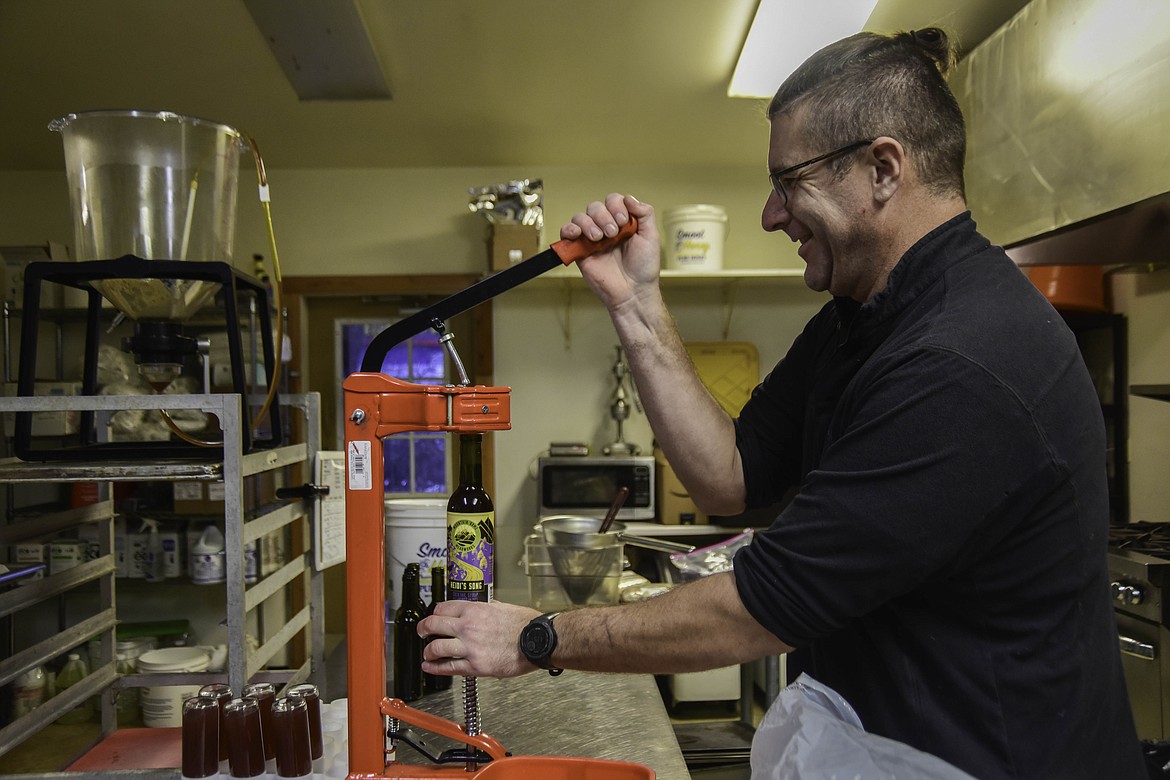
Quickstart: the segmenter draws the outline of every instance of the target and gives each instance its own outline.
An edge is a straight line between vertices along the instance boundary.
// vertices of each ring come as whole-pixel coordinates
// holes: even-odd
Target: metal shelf
[[[1148,385],[1130,385],[1129,392],[1133,395],[1163,401],[1170,401],[1170,385],[1160,384],[1152,384]]]
[[[130,409],[195,409],[218,417],[225,444],[213,457],[164,461],[28,462],[12,458],[0,460],[0,483],[26,484],[40,482],[223,481],[226,566],[227,681],[237,693],[251,680],[262,677],[287,686],[310,679],[324,681],[323,574],[313,566],[312,533],[317,521],[314,502],[277,503],[248,513],[244,511],[243,478],[303,463],[307,480],[320,443],[320,397],[316,393],[280,396],[281,405],[301,412],[304,441],[269,450],[242,453],[240,432],[245,420],[238,394],[0,398],[0,413],[23,411],[118,411]],[[0,618],[87,583],[99,581],[101,592],[98,614],[0,662],[0,685],[99,634],[102,638],[101,662],[81,683],[0,730],[0,756],[89,696],[102,694],[102,736],[107,736],[117,728],[113,697],[120,688],[144,684],[145,675],[120,676],[115,670],[113,647],[117,608],[114,602],[113,503],[108,499],[96,505],[0,525],[0,544],[47,536],[84,523],[104,523],[98,559],[0,595]],[[244,581],[244,544],[296,524],[303,535],[305,551],[249,587]],[[292,582],[308,577],[305,601],[294,605],[281,625],[266,627],[264,645],[249,652],[245,633],[249,615]],[[270,659],[306,628],[308,632],[308,659],[296,670],[261,673]],[[186,675],[189,684],[209,683],[216,674]],[[151,684],[167,684],[161,677],[151,677]]]

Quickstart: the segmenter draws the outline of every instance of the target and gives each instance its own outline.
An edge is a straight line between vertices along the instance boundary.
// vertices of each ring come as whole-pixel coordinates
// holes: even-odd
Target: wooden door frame
[[[283,307],[287,313],[287,328],[293,355],[287,384],[291,393],[307,392],[308,360],[308,305],[311,298],[364,297],[407,295],[430,296],[446,296],[464,289],[483,277],[472,274],[435,275],[335,276],[290,276],[282,280]],[[470,356],[465,352],[461,355],[475,383],[493,385],[493,349],[491,300],[471,309],[472,329]],[[326,572],[325,616],[327,632],[345,634],[345,581],[344,566],[336,566]],[[484,484],[490,495],[494,493],[494,459],[493,434],[487,433],[483,450]],[[293,555],[303,554],[305,550],[294,543]]]
[[[376,276],[292,276],[282,279],[282,292],[293,356],[289,381],[290,392],[304,392],[309,358],[307,354],[308,300],[315,297],[371,297],[397,295],[446,296],[462,290],[480,280],[483,276],[474,274],[412,274]],[[490,299],[468,312],[472,318],[471,353],[462,357],[476,384],[493,385],[494,363],[492,326],[492,303]],[[493,435],[489,432],[485,437],[483,464],[485,486],[491,495],[494,491],[494,458]]]

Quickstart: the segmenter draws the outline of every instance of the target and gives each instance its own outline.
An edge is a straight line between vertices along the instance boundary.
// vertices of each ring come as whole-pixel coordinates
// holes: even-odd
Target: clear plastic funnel
[[[93,111],[71,114],[51,122],[49,128],[62,134],[74,226],[74,253],[77,261],[108,260],[131,254],[149,260],[210,261],[231,262],[236,218],[237,184],[242,139],[238,131],[226,125],[167,112],[133,111]],[[219,284],[196,280],[120,279],[94,282],[94,286],[119,309],[134,319],[185,320],[215,295]]]

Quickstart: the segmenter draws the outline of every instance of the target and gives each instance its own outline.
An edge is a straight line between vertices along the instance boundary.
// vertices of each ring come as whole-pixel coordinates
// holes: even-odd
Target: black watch
[[[550,612],[539,616],[531,620],[522,631],[519,638],[519,646],[521,651],[528,660],[538,667],[548,670],[551,676],[556,676],[562,673],[563,669],[554,667],[551,661],[551,657],[557,645],[557,635],[552,620],[561,613],[557,612]]]

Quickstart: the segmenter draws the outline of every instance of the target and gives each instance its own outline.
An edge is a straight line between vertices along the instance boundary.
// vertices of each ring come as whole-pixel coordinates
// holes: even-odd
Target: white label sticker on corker
[[[352,441],[347,449],[347,461],[349,485],[350,490],[371,490],[372,486],[370,457],[371,453],[371,441]]]

